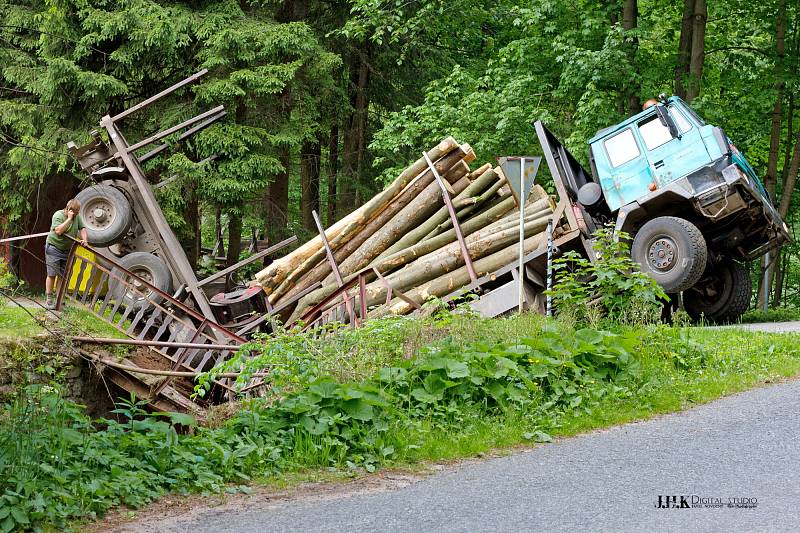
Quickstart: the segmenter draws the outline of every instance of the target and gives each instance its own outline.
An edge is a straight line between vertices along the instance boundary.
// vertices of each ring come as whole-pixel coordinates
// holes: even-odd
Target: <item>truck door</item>
[[[662,124],[656,114],[650,115],[637,123],[639,134],[645,146],[648,161],[657,186],[661,187],[678,179],[710,163],[711,159],[707,151],[698,127],[691,124],[675,107],[671,105],[669,112],[680,133],[680,137],[672,137],[667,127]]]
[[[600,184],[607,203],[612,212],[620,207],[638,199],[649,192],[649,187],[653,180],[653,175],[644,151],[637,140],[634,131],[635,126],[631,125],[609,137],[597,142],[593,146]]]

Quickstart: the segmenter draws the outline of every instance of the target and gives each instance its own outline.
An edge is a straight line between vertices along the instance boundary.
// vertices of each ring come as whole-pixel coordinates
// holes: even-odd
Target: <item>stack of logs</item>
[[[419,305],[431,297],[447,296],[472,282],[452,220],[443,200],[441,187],[423,157],[404,170],[393,183],[362,206],[327,229],[325,234],[344,283],[366,268],[376,268],[396,291],[400,291]],[[427,153],[450,196],[477,277],[491,273],[514,261],[518,253],[519,225],[519,208],[500,168],[486,164],[471,172],[468,164],[475,160],[475,154],[468,144],[460,145],[449,136]],[[286,323],[292,323],[340,287],[319,235],[259,272],[256,277],[273,306],[280,306],[313,285],[322,282],[322,286],[302,297],[294,307]],[[529,196],[524,210],[525,254],[546,245],[544,231],[556,205],[538,184]],[[386,305],[387,287],[383,280],[377,280],[367,285],[367,304],[372,310],[369,315],[410,313],[414,308],[406,301],[397,297]]]

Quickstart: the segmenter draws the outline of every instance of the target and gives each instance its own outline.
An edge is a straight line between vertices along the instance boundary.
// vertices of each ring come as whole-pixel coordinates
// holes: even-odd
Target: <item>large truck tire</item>
[[[172,279],[169,269],[163,260],[152,254],[144,252],[133,252],[122,257],[118,262],[125,269],[143,279],[164,293],[171,293],[172,287]],[[123,300],[124,307],[132,307],[136,312],[153,303],[160,303],[164,299],[155,291],[146,285],[135,282],[121,270],[116,267],[111,271],[112,278],[108,285],[114,300]],[[139,290],[143,295],[129,289],[128,285],[122,283],[117,278],[121,278],[133,283],[134,287]]]
[[[683,293],[683,302],[685,310],[693,320],[706,320],[710,322],[717,322],[728,309],[733,299],[739,300],[746,299],[748,306],[750,301],[750,279],[745,268],[729,259],[715,264],[709,264],[699,281],[694,286]],[[746,306],[737,316],[747,310]]]
[[[100,184],[102,185],[93,185],[79,192],[76,198],[81,203],[80,214],[86,228],[89,244],[96,246],[108,246],[120,240],[127,232],[131,225],[133,217],[132,208],[125,194],[113,186]]]
[[[635,235],[631,249],[631,256],[641,267],[642,271],[653,277],[666,292],[679,292],[692,287],[701,277],[706,266],[708,254],[706,242],[700,230],[693,224],[685,219],[669,216],[661,216],[653,219],[644,224]]]
[[[720,311],[712,315],[712,321],[719,323],[729,323],[737,321],[749,308],[752,295],[752,283],[748,272],[745,266],[739,263],[731,262],[730,264],[732,284],[728,299]]]

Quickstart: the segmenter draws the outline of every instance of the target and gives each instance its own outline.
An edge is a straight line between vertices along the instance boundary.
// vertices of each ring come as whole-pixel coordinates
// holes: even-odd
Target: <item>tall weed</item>
[[[668,300],[667,295],[654,279],[641,272],[638,264],[631,259],[629,245],[630,236],[623,232],[615,233],[612,224],[596,231],[594,247],[596,258],[593,262],[574,251],[567,252],[553,262],[556,281],[550,293],[558,314],[570,316],[581,323],[597,327],[608,323],[632,325],[643,325],[658,322],[664,301]]]

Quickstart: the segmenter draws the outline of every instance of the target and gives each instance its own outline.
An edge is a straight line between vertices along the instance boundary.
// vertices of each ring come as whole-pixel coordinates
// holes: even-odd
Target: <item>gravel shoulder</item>
[[[582,528],[594,531],[796,531],[800,512],[800,396],[800,381],[795,380],[746,391],[687,411],[564,439],[505,457],[459,464],[429,477],[412,476],[371,487],[363,482],[318,494],[272,495],[262,494],[212,508],[202,507],[148,518],[114,529],[123,532],[390,531],[516,531],[520,530],[571,531]],[[696,498],[720,499],[722,507],[657,509],[658,496],[684,496],[690,507]],[[728,508],[729,498],[747,498],[756,505],[750,508]]]

